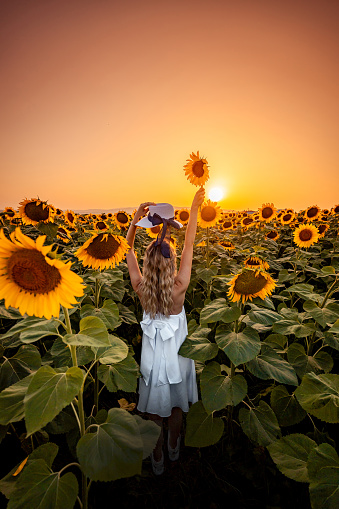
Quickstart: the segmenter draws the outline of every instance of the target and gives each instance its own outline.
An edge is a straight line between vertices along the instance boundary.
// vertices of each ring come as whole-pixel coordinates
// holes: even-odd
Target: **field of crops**
[[[189,333],[179,353],[195,360],[200,400],[192,405],[184,421],[185,440],[179,465],[171,465],[160,480],[152,475],[149,456],[158,438],[159,428],[136,410],[141,342],[140,325],[142,312],[138,298],[131,288],[125,257],[127,247],[125,236],[132,217],[123,211],[113,214],[79,215],[70,210],[64,212],[38,199],[24,200],[17,211],[8,207],[1,213],[0,264],[0,404],[1,502],[10,509],[26,508],[55,509],[111,507],[176,507],[293,508],[339,508],[339,462],[336,439],[339,419],[339,378],[338,371],[339,329],[339,205],[325,211],[314,205],[302,211],[279,210],[267,203],[254,212],[222,212],[215,202],[206,202],[201,208],[195,246],[191,280],[185,303]],[[134,247],[140,266],[146,245],[159,233],[138,228]],[[180,260],[186,227],[171,233]],[[190,209],[176,210],[177,219],[187,225]]]

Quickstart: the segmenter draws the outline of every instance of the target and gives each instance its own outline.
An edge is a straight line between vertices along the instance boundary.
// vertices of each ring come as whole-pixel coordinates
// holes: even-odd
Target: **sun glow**
[[[220,201],[224,196],[224,192],[223,188],[219,187],[214,187],[209,190],[208,195],[210,200],[216,202]]]

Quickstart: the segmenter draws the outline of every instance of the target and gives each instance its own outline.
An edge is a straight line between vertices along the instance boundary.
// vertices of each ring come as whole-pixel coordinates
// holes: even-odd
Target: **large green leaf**
[[[48,320],[29,316],[21,320],[12,327],[4,334],[1,337],[1,339],[11,338],[16,334],[22,334],[25,339],[25,334],[29,334],[30,329],[34,335],[39,330],[43,332],[50,333],[47,335],[52,335],[57,332],[59,324],[54,318]]]
[[[309,313],[309,315],[317,321],[322,327],[326,327],[326,325],[334,323],[339,317],[339,304],[333,303],[329,303],[325,308],[321,308],[313,301],[306,301],[303,305],[304,310]]]
[[[286,289],[289,292],[295,293],[300,297],[301,297],[306,300],[308,300],[319,301],[321,297],[317,294],[313,292],[314,286],[308,284],[302,283],[300,284],[296,284]]]
[[[247,393],[247,384],[245,378],[240,375],[236,375],[233,377],[226,376],[221,373],[221,367],[219,363],[215,362],[210,362],[204,369],[201,374],[200,382],[201,386],[202,400],[204,407],[208,413],[222,409],[229,405],[236,405],[243,400]]]
[[[22,345],[16,353],[11,357],[7,357],[0,368],[0,391],[12,384],[38,370],[41,365],[41,359],[39,351],[34,345]]]
[[[299,482],[309,482],[307,463],[310,452],[317,446],[316,442],[302,434],[291,434],[280,439],[268,445],[267,448],[273,460],[281,472],[289,478]]]
[[[135,392],[136,390],[139,373],[139,367],[131,353],[126,358],[118,363],[109,365],[102,364],[98,369],[98,377],[100,381],[102,381],[110,392],[114,392],[121,390],[127,392]]]
[[[214,418],[212,414],[207,413],[201,401],[198,401],[191,406],[187,415],[186,425],[185,444],[186,446],[197,447],[206,447],[214,444],[219,441],[223,433],[224,428],[224,424],[221,418]]]
[[[209,283],[217,273],[218,272],[218,268],[214,265],[213,265],[209,268],[203,267],[197,268],[196,273],[197,277],[207,283]]]
[[[281,437],[281,431],[276,417],[270,406],[261,399],[258,407],[252,408],[241,408],[239,412],[239,420],[244,433],[253,441],[264,447],[275,441],[276,439]]]
[[[126,306],[118,302],[119,314],[122,321],[123,322],[129,324],[136,324],[139,322],[138,321],[133,311]]]
[[[277,321],[281,319],[281,316],[276,312],[272,310],[268,309],[264,309],[259,307],[252,304],[251,307],[251,311],[249,312],[249,316],[252,321],[256,323],[259,323],[267,326],[272,325]]]
[[[52,472],[44,460],[38,459],[25,466],[17,482],[8,504],[7,509],[73,509],[78,493],[78,484],[75,475],[69,472],[61,476],[57,473]]]
[[[334,334],[339,334],[339,319],[337,319],[333,325],[329,330],[328,332]]]
[[[49,352],[50,352],[53,358],[53,365],[55,368],[64,367],[71,367],[73,363],[71,356],[70,348],[63,342],[62,338],[57,338],[54,342]],[[76,351],[77,365],[80,366],[85,365],[94,360],[95,354],[89,346],[77,346]]]
[[[151,453],[155,447],[161,431],[160,427],[151,421],[150,420],[146,420],[137,415],[133,415],[138,425],[140,434],[143,444],[143,459],[147,458]],[[153,426],[157,426],[156,428]]]
[[[301,344],[297,343],[293,343],[289,346],[287,354],[289,362],[291,363],[300,378],[302,378],[305,374],[309,372],[313,372],[317,373],[321,371],[330,372],[333,366],[333,360],[331,356],[326,352],[322,351],[318,352],[313,356],[307,355],[304,348]]]
[[[23,418],[25,414],[24,403],[24,399],[29,385],[34,375],[32,374],[28,376],[7,388],[0,393],[0,425],[6,425],[11,422],[15,422],[19,421]]]
[[[298,423],[302,421],[307,414],[305,410],[301,407],[293,393],[291,396],[284,385],[277,385],[272,391],[270,397],[270,404],[276,415],[280,426],[290,426]]]
[[[241,332],[237,333],[228,331],[222,324],[217,327],[215,338],[217,344],[226,354],[229,358],[236,366],[249,361],[255,357],[260,352],[261,344],[259,334],[254,329],[247,327]]]
[[[101,308],[97,308],[91,304],[87,304],[81,307],[80,314],[81,318],[92,316],[100,318],[108,329],[113,330],[121,324],[121,320],[119,317],[119,309],[117,305],[114,301],[110,299],[106,299],[102,307]]]
[[[295,394],[300,404],[304,409],[307,412],[326,422],[333,423],[339,423],[339,375],[335,374],[323,374],[317,375],[313,373],[308,373],[303,378],[300,386],[296,389]]]
[[[79,391],[83,381],[83,374],[80,368],[76,367],[71,367],[65,372],[58,372],[49,366],[43,366],[34,375],[30,383],[24,400],[27,434],[30,435],[39,430],[50,421],[65,407],[70,404]]]
[[[309,490],[312,507],[312,509],[337,509],[339,506],[339,459],[336,450],[330,445],[326,443],[322,443],[311,451],[309,456],[307,465],[310,482]]]
[[[238,319],[241,315],[241,309],[237,306],[231,307],[227,305],[225,298],[219,298],[214,300],[208,304],[201,310],[200,317],[200,322],[206,324],[215,322],[222,321],[226,323],[230,323]]]
[[[147,439],[145,439],[147,451],[151,452],[155,446],[160,433],[160,427],[152,422],[145,422],[140,425],[140,421],[137,421],[134,416],[125,410],[117,408],[113,408],[108,411],[107,420],[102,424],[98,425],[94,425],[92,429],[79,440],[77,447],[77,455],[82,469],[86,476],[95,481],[110,481],[139,474],[141,474],[141,469],[144,452],[144,441],[142,437],[146,432]]]
[[[92,347],[96,359],[102,364],[110,364],[117,363],[121,361],[127,357],[129,351],[128,346],[125,342],[116,336],[112,335],[109,335],[109,340],[110,346],[98,348]]]
[[[186,337],[179,350],[179,354],[184,357],[187,357],[195,360],[204,361],[214,358],[217,354],[219,349],[217,345],[208,340],[207,336],[211,330],[210,328],[202,328],[198,327],[194,333]]]
[[[273,332],[278,333],[284,335],[294,335],[298,338],[306,337],[312,334],[315,329],[314,325],[310,323],[306,324],[302,324],[295,320],[281,320],[273,323]]]
[[[298,385],[298,379],[292,366],[286,361],[267,344],[263,343],[262,345],[260,354],[250,361],[246,363],[246,366],[252,374],[262,379],[273,379],[279,382],[294,385]]]
[[[107,329],[104,323],[100,318],[96,317],[89,316],[84,318],[80,321],[80,330],[78,334],[66,334],[63,339],[66,344],[73,345],[97,347],[110,346]]]

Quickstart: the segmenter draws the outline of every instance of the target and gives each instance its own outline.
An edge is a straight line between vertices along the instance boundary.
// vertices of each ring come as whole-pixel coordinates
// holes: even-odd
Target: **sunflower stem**
[[[206,259],[207,267],[208,269],[210,265],[209,254],[209,227],[207,227],[207,242],[206,249],[207,247],[206,252]]]
[[[322,303],[320,307],[321,309],[324,308],[325,305],[327,301],[330,296],[331,292],[333,288],[337,282],[337,278],[336,276],[335,280],[330,287],[326,294]]]
[[[95,279],[95,307],[98,308],[99,308],[99,304],[100,290],[100,284],[97,276]]]

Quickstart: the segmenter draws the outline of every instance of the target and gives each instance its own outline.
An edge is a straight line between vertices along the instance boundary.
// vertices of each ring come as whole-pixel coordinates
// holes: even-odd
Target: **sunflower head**
[[[323,238],[324,237],[326,232],[329,228],[329,225],[325,223],[323,223],[317,226],[319,235],[319,238]]]
[[[127,252],[130,248],[124,237],[115,235],[111,233],[100,233],[94,235],[88,240],[77,250],[75,254],[84,266],[88,266],[93,268],[102,270],[106,268],[114,268],[116,264],[119,264]]]
[[[247,227],[255,225],[255,222],[253,218],[249,216],[246,216],[241,219],[241,223],[242,227]]]
[[[147,233],[150,238],[157,238],[160,233],[161,233],[162,229],[162,225],[156,225],[154,226],[146,229]]]
[[[203,186],[209,177],[209,172],[207,164],[207,160],[204,158],[199,156],[199,151],[197,151],[197,154],[191,153],[189,158],[184,166],[184,170],[188,180],[194,185],[199,186]]]
[[[261,269],[268,270],[269,268],[269,264],[264,260],[260,257],[250,255],[244,262],[245,267],[252,269],[258,269],[263,268]]]
[[[335,205],[331,210],[331,212],[334,216],[335,215],[339,214],[339,204]]]
[[[237,302],[241,300],[244,304],[247,300],[251,300],[256,297],[263,299],[272,294],[273,291],[276,286],[276,282],[272,279],[270,275],[263,270],[258,270],[245,268],[243,271],[238,274],[229,282],[230,288],[228,292],[228,296],[232,302]]]
[[[266,203],[268,204],[263,204],[261,208],[257,211],[259,212],[259,217],[260,221],[269,222],[273,220],[275,218],[277,211],[273,204]]]
[[[10,220],[18,216],[16,212],[12,207],[5,207],[3,214],[4,214],[6,219]]]
[[[69,243],[71,239],[71,234],[69,230],[65,227],[60,225],[57,231],[57,238],[61,240],[65,243]]]
[[[207,202],[203,203],[200,208],[198,212],[198,222],[200,226],[205,228],[215,226],[219,220],[222,216],[222,212],[221,208],[216,204],[218,203],[212,201],[208,199]]]
[[[281,224],[285,225],[286,224],[290,224],[295,218],[295,217],[294,213],[289,212],[285,211],[280,217]]]
[[[267,239],[276,241],[278,239],[280,235],[279,235],[278,231],[274,230],[270,230],[267,234],[266,232],[265,238]]]
[[[109,228],[106,222],[102,220],[100,220],[95,222],[94,227],[96,230],[103,231],[107,231]]]
[[[53,222],[56,210],[52,205],[47,204],[47,202],[39,199],[26,199],[19,203],[19,214],[22,220],[23,224],[29,225],[35,225],[41,222],[47,223],[48,222]]]
[[[178,209],[176,217],[181,224],[185,225],[188,223],[190,215],[190,210],[186,208],[180,210],[179,211]]]
[[[64,219],[67,224],[72,227],[74,227],[76,223],[77,219],[77,215],[72,211],[70,210],[68,210],[64,212]]]
[[[221,224],[221,228],[224,230],[227,230],[232,229],[233,225],[233,221],[229,219],[226,218]]]
[[[314,205],[307,208],[304,214],[304,218],[308,221],[313,221],[317,219],[320,214],[321,210],[317,205]]]
[[[122,210],[120,210],[114,214],[114,219],[117,225],[120,229],[127,229],[128,226],[130,221],[130,217],[128,213]]]
[[[224,240],[217,243],[222,246],[225,250],[231,250],[235,249],[235,245],[230,241]]]
[[[52,259],[47,256],[53,246],[43,246],[46,236],[41,236],[35,241],[21,232],[19,227],[11,235],[11,240],[7,239],[1,230],[0,233],[0,299],[5,299],[5,305],[17,308],[23,316],[26,312],[29,316],[44,317],[49,319],[53,316],[59,317],[60,305],[70,309],[76,302],[75,296],[81,297],[84,293],[83,280],[70,270],[71,263],[65,263],[56,258]]]
[[[303,224],[298,226],[295,230],[293,234],[293,239],[297,246],[306,248],[311,246],[319,240],[319,232],[316,226],[312,224],[308,223],[309,224]]]

